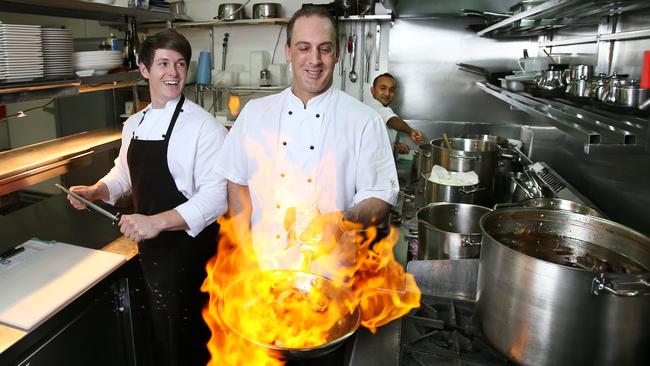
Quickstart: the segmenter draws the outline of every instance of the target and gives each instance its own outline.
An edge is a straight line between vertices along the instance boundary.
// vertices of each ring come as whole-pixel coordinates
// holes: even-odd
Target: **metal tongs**
[[[88,200],[73,192],[63,186],[59,184],[53,184],[58,188],[86,205],[89,209],[90,208],[104,216],[110,219],[114,225],[119,223],[120,218],[121,214],[119,213],[113,214]]]

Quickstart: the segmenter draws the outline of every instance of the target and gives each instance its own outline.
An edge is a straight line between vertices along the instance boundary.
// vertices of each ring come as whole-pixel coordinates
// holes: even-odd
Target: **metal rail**
[[[584,142],[584,150],[585,154],[600,153],[625,153],[632,154],[643,153],[647,142],[648,123],[645,119],[580,108],[560,101],[533,97],[528,94],[515,93],[481,81],[476,83],[479,89],[508,103],[529,114],[546,119],[551,125]]]
[[[598,24],[601,17],[647,8],[650,8],[650,3],[646,0],[615,0],[611,1],[599,0],[550,0],[528,10],[515,15],[492,25],[478,32],[478,36],[525,36],[538,35],[559,27],[580,24]]]

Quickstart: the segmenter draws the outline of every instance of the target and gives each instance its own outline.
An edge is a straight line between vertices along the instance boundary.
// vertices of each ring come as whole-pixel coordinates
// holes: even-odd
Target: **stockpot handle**
[[[459,192],[461,195],[464,194],[469,194],[485,190],[487,188],[483,187],[477,187],[469,189],[467,189],[464,187],[462,187]]]
[[[479,246],[481,245],[481,241],[474,241],[470,238],[462,238],[461,243],[461,247],[466,247]]]
[[[473,156],[455,155],[451,155],[450,153],[450,159],[463,159],[480,161],[480,155],[478,156]]]
[[[523,207],[523,205],[522,204],[518,202],[513,202],[515,203],[498,203],[493,206],[493,210],[508,208],[515,207]]]
[[[592,279],[591,293],[595,295],[600,295],[604,293],[624,297],[628,297],[645,296],[650,295],[650,273],[634,274],[625,274],[601,273]]]

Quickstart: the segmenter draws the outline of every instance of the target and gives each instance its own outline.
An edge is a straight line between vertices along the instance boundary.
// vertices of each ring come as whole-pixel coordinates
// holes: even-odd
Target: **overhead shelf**
[[[477,33],[479,36],[494,37],[524,37],[543,34],[551,30],[568,26],[585,25],[589,24],[598,25],[601,17],[608,16],[635,10],[650,8],[650,1],[644,0],[550,0],[523,12],[519,13],[485,28]]]
[[[77,77],[68,79],[49,81],[23,82],[0,84],[0,104],[7,104],[50,98],[77,95],[81,83]]]
[[[290,18],[270,18],[268,19],[249,19],[227,20],[222,21],[216,20],[202,21],[176,22],[172,23],[174,28],[207,28],[225,26],[255,25],[281,25],[288,24]],[[145,23],[140,25],[140,28],[150,28],[167,27],[166,23]]]
[[[634,154],[650,152],[647,145],[650,140],[650,131],[648,119],[611,113],[593,108],[582,108],[554,99],[536,98],[527,93],[515,93],[488,83],[483,80],[475,83],[483,91],[498,98],[531,115],[544,118],[552,125],[572,136],[584,142],[584,150],[585,154],[606,153],[625,153]]]
[[[88,132],[84,132],[15,149],[0,153],[0,196],[22,188],[65,173],[75,168],[89,165],[94,154],[121,146],[121,129],[109,128]]]
[[[140,71],[125,72],[92,76],[79,78],[75,77],[69,77],[56,80],[53,80],[0,84],[0,104],[5,104],[76,95],[82,93],[121,88],[136,85],[141,78]]]
[[[152,20],[167,21],[173,21],[176,17],[170,13],[132,7],[123,7],[94,2],[83,1],[79,0],[0,0],[0,9],[6,12],[10,12],[34,14],[72,18],[79,18],[112,21],[124,21],[124,16],[135,17],[140,21]]]
[[[592,36],[580,37],[540,42],[540,46],[545,47],[572,45],[581,44],[596,43],[602,41],[608,42],[613,41],[650,38],[650,29],[640,29],[638,30],[620,32],[609,34],[600,34]]]

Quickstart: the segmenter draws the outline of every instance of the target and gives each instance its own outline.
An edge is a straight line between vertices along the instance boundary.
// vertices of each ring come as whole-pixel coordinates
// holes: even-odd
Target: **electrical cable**
[[[18,111],[17,113],[0,118],[0,122],[16,117],[21,118],[26,116],[28,112],[39,109],[41,109],[47,106],[53,102],[56,98],[52,98],[46,103],[40,106],[30,108],[22,111]]]

